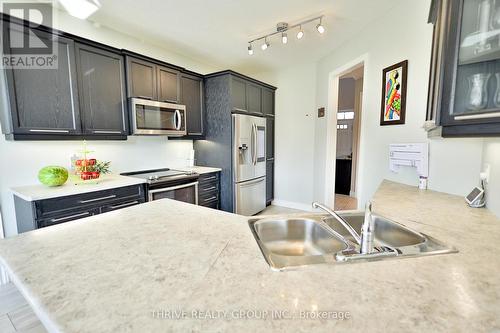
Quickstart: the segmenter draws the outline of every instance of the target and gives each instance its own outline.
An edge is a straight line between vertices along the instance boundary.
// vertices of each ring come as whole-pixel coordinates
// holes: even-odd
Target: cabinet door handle
[[[79,203],[82,204],[93,202],[109,199],[111,199],[116,197],[116,195],[111,195],[107,196],[93,199],[84,200],[80,200]]]
[[[41,129],[31,129],[28,131],[38,133],[69,133],[69,130],[55,130],[45,129],[47,130]]]
[[[207,178],[202,179],[202,181],[208,180],[212,180],[218,178],[216,176],[212,176]]]
[[[86,216],[90,215],[90,212],[83,212],[85,213],[81,213],[68,216],[60,218],[57,218],[51,219],[51,222],[59,222],[61,221],[70,219],[80,217]]]
[[[211,186],[213,187],[205,188],[201,189],[204,191],[208,191],[213,190],[218,188],[215,186]]]
[[[133,205],[138,204],[139,204],[139,201],[136,200],[136,201],[126,203],[112,206],[109,207],[112,209],[117,209]]]
[[[204,202],[207,202],[212,200],[217,199],[217,196],[212,196],[212,197],[205,199]]]
[[[112,131],[98,130],[94,130],[93,133],[98,134],[122,134],[122,132],[120,131]]]
[[[240,108],[233,108],[233,111],[242,112],[248,112],[248,110]]]

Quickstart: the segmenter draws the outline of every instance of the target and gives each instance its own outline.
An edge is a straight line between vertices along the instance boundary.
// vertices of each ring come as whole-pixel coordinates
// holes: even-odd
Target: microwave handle
[[[175,126],[176,130],[180,130],[182,125],[182,118],[181,114],[179,110],[175,110],[174,120],[175,124]]]

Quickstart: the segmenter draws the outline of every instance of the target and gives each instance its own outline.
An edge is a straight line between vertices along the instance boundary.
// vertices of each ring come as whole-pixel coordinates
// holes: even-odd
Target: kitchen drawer
[[[51,218],[40,219],[36,221],[36,227],[41,228],[50,226],[79,219],[99,214],[99,209],[95,208],[94,209],[90,209],[79,211],[72,211],[65,214],[61,214],[50,217]]]
[[[217,181],[207,181],[209,182],[200,183],[199,186],[198,190],[199,192],[199,196],[201,196],[205,194],[214,192],[218,192],[220,187],[219,186],[219,182]]]
[[[103,206],[100,208],[100,212],[103,213],[125,208],[132,206],[137,205],[144,202],[144,200],[137,198],[139,199],[124,201],[126,202],[118,202],[116,203]]]
[[[132,201],[136,199],[144,198],[144,189],[142,184],[139,185],[129,186],[75,195],[50,199],[37,201],[36,204],[36,214],[38,218],[52,217],[56,215],[63,214],[68,211],[72,213],[87,209],[100,207],[105,205],[116,204],[125,200],[129,200]]]
[[[219,199],[218,197],[214,199],[212,199],[208,198],[203,200],[203,201],[198,204],[201,206],[202,206],[215,209],[219,209],[220,207],[219,203]]]
[[[213,200],[218,200],[220,196],[218,190],[214,191],[210,191],[203,194],[199,194],[199,203],[200,205],[205,202],[207,202]]]
[[[218,183],[219,179],[219,172],[215,172],[213,173],[201,174],[199,178],[199,184],[202,185],[207,183],[216,182]]]

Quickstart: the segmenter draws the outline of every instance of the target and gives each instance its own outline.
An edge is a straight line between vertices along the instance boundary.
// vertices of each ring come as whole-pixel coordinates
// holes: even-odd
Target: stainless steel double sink
[[[372,254],[364,255],[359,255],[359,246],[344,226],[335,219],[329,216],[312,214],[295,218],[276,218],[250,219],[249,225],[265,259],[272,269],[281,270],[315,264],[383,260],[391,258],[413,257],[458,252],[455,248],[447,246],[441,242],[425,234],[416,231],[396,222],[374,214],[375,233],[374,238],[376,251]],[[360,234],[364,218],[364,212],[338,213],[347,222]],[[337,236],[335,232],[339,233],[344,239]]]

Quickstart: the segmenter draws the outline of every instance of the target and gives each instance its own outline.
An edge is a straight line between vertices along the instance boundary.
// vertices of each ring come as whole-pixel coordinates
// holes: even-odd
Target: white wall
[[[359,57],[366,55],[362,119],[360,145],[359,176],[358,202],[360,206],[373,195],[381,181],[385,178],[412,185],[418,185],[417,172],[413,169],[403,170],[398,174],[390,173],[388,166],[388,144],[398,142],[427,142],[427,135],[421,127],[425,119],[430,55],[432,36],[432,26],[426,23],[430,0],[399,0],[400,4],[378,20],[366,26],[362,33],[319,62],[317,68],[317,107],[328,106],[328,77],[330,73]],[[448,139],[430,141],[430,168],[429,187],[435,190],[462,195],[466,194],[477,182],[481,164],[482,146],[482,139]],[[379,126],[381,91],[382,69],[405,59],[409,60],[406,117],[406,125]],[[326,118],[316,119],[315,130],[316,160],[315,171],[314,196],[317,200],[324,200],[324,179],[326,147]],[[387,27],[393,27],[393,33],[389,32]]]
[[[490,177],[489,182],[486,187],[487,208],[500,217],[500,139],[486,139],[484,144],[483,155],[483,166],[489,163],[490,169]]]
[[[9,236],[17,233],[12,195],[8,188],[13,186],[37,184],[37,173],[40,168],[47,165],[56,165],[69,166],[70,156],[82,148],[80,141],[31,142],[7,141],[2,134],[0,140],[0,205],[2,212],[5,236]],[[129,137],[128,141],[89,141],[89,148],[94,148],[95,158],[112,161],[112,172],[119,172],[151,168],[184,166],[189,152],[192,148],[192,141],[169,141],[164,137]],[[207,73],[220,69],[196,61],[168,50],[168,45],[160,46],[149,44],[138,39],[104,27],[97,27],[86,21],[82,21],[60,12],[55,27],[61,30],[119,48],[124,48],[184,67],[188,69],[202,73]]]
[[[277,86],[275,112],[275,204],[309,210],[313,199],[314,148],[314,120],[316,116],[315,102],[316,82],[314,63],[306,63],[289,69],[273,73],[261,73],[251,75],[256,78]]]

